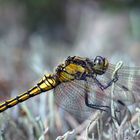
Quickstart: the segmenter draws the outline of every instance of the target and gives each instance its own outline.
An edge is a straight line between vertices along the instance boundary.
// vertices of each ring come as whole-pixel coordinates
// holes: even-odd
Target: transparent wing
[[[78,118],[79,118],[82,120],[90,116],[95,110],[86,106],[85,101],[85,94],[88,94],[88,100],[90,104],[93,104],[97,106],[104,106],[109,105],[110,101],[110,99],[108,95],[97,86],[93,79],[89,78],[86,81],[82,80],[76,80],[69,82],[62,83],[55,88],[54,90],[55,100],[58,105],[62,108],[71,113]],[[109,108],[104,108],[107,109]],[[107,93],[109,93],[108,91]]]
[[[131,104],[133,102],[131,101],[136,102],[140,102],[140,92],[139,94],[140,90],[140,67],[134,67],[122,66],[121,70],[120,68],[119,70],[117,74],[118,74],[118,81],[116,82],[115,91],[116,92],[118,92],[118,96],[121,97],[119,98],[127,102],[127,104]],[[113,72],[115,68],[115,65],[111,64],[110,65],[107,71],[104,76],[104,80],[107,81],[111,80],[111,77]]]
[[[133,67],[123,66],[119,69],[118,73],[119,77],[123,79],[134,81],[135,79],[135,81],[140,80],[140,67]],[[109,63],[109,67],[107,71],[108,74],[112,74],[114,70],[116,65],[110,64]]]
[[[94,112],[94,109],[92,109],[86,106],[85,101],[85,94],[86,92],[89,96],[88,101],[89,99],[89,103],[91,103],[95,105],[102,105],[100,106],[109,105],[112,99],[114,102],[118,103],[118,101],[122,101],[124,104],[129,105],[140,101],[139,93],[140,89],[140,68],[138,67],[122,67],[118,72],[119,79],[118,80],[115,84],[114,92],[114,96],[110,98],[111,88],[112,87],[109,87],[103,91],[98,86],[95,81],[91,78],[87,78],[87,80],[75,80],[70,82],[62,83],[55,88],[55,93],[56,101],[61,107],[70,112],[76,116],[82,118],[88,117],[90,114]],[[115,68],[115,65],[110,65],[108,70],[105,74],[101,76],[97,76],[97,78],[103,85],[107,85],[111,80],[112,74]]]
[[[88,108],[85,104],[85,100],[84,95],[86,91],[85,92],[83,85],[84,87],[84,81],[80,81],[74,80],[74,81],[62,83],[55,88],[54,90],[55,100],[58,105],[65,110],[71,113],[79,119],[82,120],[88,117],[93,111],[92,109]],[[81,85],[83,86],[78,86]]]

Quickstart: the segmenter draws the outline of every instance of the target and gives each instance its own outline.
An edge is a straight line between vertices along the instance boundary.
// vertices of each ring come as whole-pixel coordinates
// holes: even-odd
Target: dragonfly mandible
[[[139,99],[138,91],[140,91],[139,85],[140,85],[140,67],[131,67],[123,66],[118,72],[112,80],[111,75],[115,67],[115,65],[109,63],[107,59],[101,56],[98,56],[94,59],[90,59],[85,57],[73,56],[69,56],[65,61],[56,68],[54,73],[48,75],[44,75],[44,76],[34,87],[12,99],[6,101],[0,104],[0,112],[2,112],[9,108],[10,108],[30,98],[46,91],[54,89],[54,95],[56,99],[56,103],[66,110],[73,113],[77,115],[78,114],[84,112],[86,114],[94,109],[98,109],[104,111],[110,108],[107,103],[110,102],[110,89],[109,89],[113,82],[116,83],[115,92],[116,90],[116,97],[113,98],[113,100],[124,105],[130,104],[135,101]],[[133,97],[133,102],[132,100]]]

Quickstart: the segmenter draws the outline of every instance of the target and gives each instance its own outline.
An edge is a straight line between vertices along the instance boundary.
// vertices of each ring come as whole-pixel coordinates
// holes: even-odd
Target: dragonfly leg
[[[103,90],[106,89],[112,85],[112,83],[116,82],[118,80],[118,76],[116,75],[107,85],[103,85],[97,78],[94,78],[94,79],[96,83],[99,87],[99,88]]]
[[[105,109],[109,109],[110,111],[110,107],[108,106],[106,106],[94,104],[89,103],[88,99],[88,95],[89,94],[85,93],[85,102],[86,106],[90,107],[90,108],[99,110],[109,112]]]
[[[112,119],[113,121],[113,119],[117,121],[119,125],[120,123],[120,122],[117,117],[116,114],[117,113],[115,113],[115,117],[114,118],[111,114],[111,108],[108,106],[99,105],[95,104],[90,104],[88,100],[88,95],[89,94],[85,93],[85,102],[86,106],[90,107],[90,108],[99,110],[104,111],[110,114]],[[120,113],[121,112],[116,110],[115,112],[118,112]]]

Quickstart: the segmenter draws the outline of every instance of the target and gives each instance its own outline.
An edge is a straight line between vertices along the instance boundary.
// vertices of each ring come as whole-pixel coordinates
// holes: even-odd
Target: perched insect
[[[7,109],[13,107],[13,106],[41,93],[49,90],[54,89],[54,95],[56,99],[56,103],[66,110],[78,116],[88,115],[88,112],[93,112],[93,109],[97,109],[105,111],[111,108],[108,105],[111,99],[123,105],[128,105],[133,103],[139,100],[140,98],[138,94],[140,90],[139,86],[140,84],[139,80],[140,80],[140,67],[125,67],[125,66],[121,68],[113,79],[110,78],[115,67],[115,65],[110,64],[107,59],[100,56],[97,56],[93,61],[92,59],[75,56],[71,57],[69,56],[64,63],[60,64],[56,69],[54,73],[49,75],[45,75],[34,87],[22,94],[17,96],[17,97],[6,101],[0,104],[0,113]],[[115,90],[115,94],[114,98],[110,98],[110,89],[109,89],[113,82],[116,83]]]

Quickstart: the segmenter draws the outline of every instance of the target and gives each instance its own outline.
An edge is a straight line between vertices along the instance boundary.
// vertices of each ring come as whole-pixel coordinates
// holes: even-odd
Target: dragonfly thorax
[[[86,69],[85,68],[81,66],[76,64],[71,63],[67,65],[65,65],[63,64],[58,66],[56,71],[57,73],[56,74],[58,77],[61,83],[62,82],[66,82],[77,79],[79,77],[80,79],[80,74],[82,76],[86,71]]]
[[[64,63],[59,65],[56,70],[56,72],[60,80],[60,82],[65,82],[77,79],[80,80],[82,80],[88,76],[100,75],[104,74],[106,70],[108,67],[108,62],[105,58],[97,56],[94,60],[94,61],[91,60],[87,58],[76,56],[71,57],[69,56],[65,61]]]

